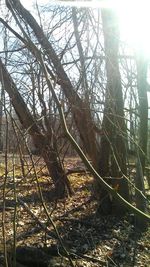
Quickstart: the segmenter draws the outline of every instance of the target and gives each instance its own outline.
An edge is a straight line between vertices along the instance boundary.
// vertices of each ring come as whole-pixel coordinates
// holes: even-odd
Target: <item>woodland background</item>
[[[1,1],[0,34],[1,38],[0,51],[0,163],[1,225],[2,236],[1,241],[2,266],[136,266],[148,266],[149,262],[147,239],[149,234],[148,225],[150,221],[149,209],[150,165],[150,108],[149,103],[150,87],[149,82],[150,64],[142,49],[134,50],[120,39],[118,16],[113,9],[91,8],[49,4],[41,6],[36,3],[30,13],[18,0]],[[139,247],[143,249],[143,255],[138,251]],[[57,263],[52,262],[56,256]],[[142,235],[143,229],[148,231]],[[111,242],[107,243],[109,235]],[[102,239],[107,239],[101,244]]]

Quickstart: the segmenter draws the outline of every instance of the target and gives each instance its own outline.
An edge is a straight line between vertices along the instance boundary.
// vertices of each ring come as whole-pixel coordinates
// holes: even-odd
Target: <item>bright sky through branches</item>
[[[67,5],[80,7],[84,7],[107,8],[111,8],[115,9],[118,15],[119,19],[119,23],[121,36],[124,41],[131,46],[135,50],[142,50],[146,57],[150,57],[150,33],[149,29],[150,23],[150,0],[114,0],[80,1],[59,1],[41,0],[37,0],[37,3],[42,5],[46,4],[55,5]],[[31,10],[33,1],[31,0],[20,0],[27,9]]]

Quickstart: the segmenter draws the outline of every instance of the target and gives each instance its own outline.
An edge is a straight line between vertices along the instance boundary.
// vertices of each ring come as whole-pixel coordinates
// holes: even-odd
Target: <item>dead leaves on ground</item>
[[[54,199],[52,182],[41,160],[36,166],[36,170],[39,182],[43,195],[44,202],[48,212],[55,224],[65,247],[69,252],[74,262],[75,266],[93,267],[104,266],[118,266],[122,267],[139,266],[150,267],[150,248],[149,244],[150,234],[150,230],[140,236],[136,231],[135,226],[129,215],[128,217],[119,219],[111,216],[99,216],[96,212],[97,204],[92,195],[92,184],[93,178],[87,173],[75,173],[68,175],[75,192],[74,196],[61,200]],[[61,256],[62,250],[55,231],[47,217],[40,198],[33,169],[28,161],[29,166],[26,169],[27,177],[22,177],[17,168],[15,179],[16,193],[19,201],[14,202],[14,181],[10,171],[8,176],[5,191],[5,217],[4,221],[6,242],[8,251],[10,251],[13,245],[14,235],[14,225],[13,225],[15,206],[16,206],[16,235],[17,247],[32,247],[42,249],[56,247]],[[83,169],[84,167],[78,159],[71,159],[66,162],[66,169],[75,169],[73,168]],[[0,194],[1,198],[0,207],[0,221],[2,222],[2,215],[4,204],[3,199],[4,181],[1,175],[0,188]],[[1,224],[1,231],[0,250],[2,256],[3,248],[3,242],[2,223]],[[58,258],[52,258],[56,266],[69,266],[67,261],[66,265],[59,265]],[[21,204],[21,200],[25,205]],[[1,169],[4,173],[4,168]],[[28,172],[29,168],[32,171]]]

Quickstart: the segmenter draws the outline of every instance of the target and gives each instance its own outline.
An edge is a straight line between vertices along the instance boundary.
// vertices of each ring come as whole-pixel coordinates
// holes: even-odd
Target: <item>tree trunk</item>
[[[4,95],[2,94],[4,94],[3,89],[1,86],[0,99],[0,153],[4,152],[3,151],[3,136],[2,131],[3,117],[3,99]]]
[[[126,160],[126,149],[125,145],[126,129],[124,118],[122,88],[121,83],[121,79],[119,69],[118,57],[119,35],[117,21],[114,12],[115,11],[103,9],[101,13],[102,15],[102,19],[104,38],[104,44],[106,59],[106,66],[107,84],[105,100],[105,104],[103,122],[102,127],[105,134],[102,139],[101,142],[100,169],[99,172],[103,177],[108,176],[113,177],[110,179],[110,183],[118,192],[123,197],[129,202],[129,194],[128,183],[126,177],[127,173]],[[113,199],[113,209],[119,213],[124,211],[121,206],[120,208],[120,203]]]
[[[139,155],[137,157],[136,167],[135,184],[135,199],[136,207],[140,210],[144,212],[146,212],[146,199],[145,195],[144,178],[143,173],[142,166]],[[146,228],[147,224],[147,222],[141,217],[136,217],[136,226],[142,230]]]
[[[4,65],[0,58],[0,80],[4,89],[8,94],[11,100],[12,104],[21,123],[24,129],[28,130],[28,131],[32,138],[35,146],[39,150],[41,155],[44,159],[48,170],[51,177],[55,186],[55,190],[58,197],[62,197],[66,195],[66,190],[71,196],[72,192],[69,181],[61,164],[57,157],[57,153],[52,146],[53,145],[50,145],[52,140],[50,139],[51,133],[47,136],[42,133],[41,132],[39,127],[34,119],[31,114],[28,108],[18,90],[15,84]]]
[[[137,159],[136,168],[135,185],[138,190],[135,189],[135,197],[136,207],[144,212],[146,212],[146,198],[143,196],[145,195],[144,178],[145,167],[147,152],[148,130],[148,109],[147,88],[147,62],[145,59],[143,54],[139,52],[137,55],[137,59],[136,63],[137,67],[137,85],[139,101],[139,115],[140,119],[139,126],[139,142],[137,150]],[[146,227],[146,222],[141,218],[137,218],[137,222],[136,220],[137,226],[141,229],[145,229]]]

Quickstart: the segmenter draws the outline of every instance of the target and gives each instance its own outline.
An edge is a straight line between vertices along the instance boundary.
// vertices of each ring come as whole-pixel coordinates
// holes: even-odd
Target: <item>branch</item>
[[[50,89],[55,100],[57,105],[61,121],[66,135],[68,139],[71,143],[78,154],[87,168],[99,183],[115,198],[120,201],[121,204],[125,206],[128,210],[132,211],[133,213],[139,217],[144,219],[145,221],[150,222],[150,216],[137,208],[124,199],[116,190],[106,183],[106,181],[100,176],[87,158],[86,156],[75,140],[70,133],[68,129],[63,111],[63,110],[59,101],[56,94],[50,79],[49,80],[47,69],[42,59],[41,63],[49,89]]]

